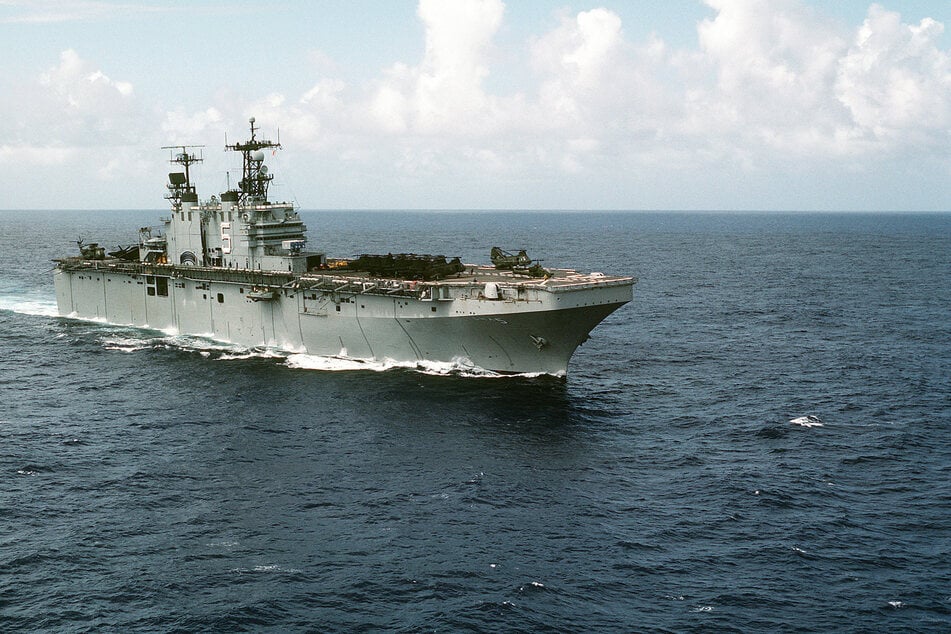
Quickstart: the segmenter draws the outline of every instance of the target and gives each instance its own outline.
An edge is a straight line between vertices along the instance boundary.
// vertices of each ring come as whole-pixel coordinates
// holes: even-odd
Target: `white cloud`
[[[779,127],[829,127],[840,115],[830,94],[836,61],[846,46],[837,32],[795,0],[775,0],[767,4],[750,0],[706,0],[708,5],[717,10],[716,18],[701,22],[698,31],[702,62],[716,74],[716,84],[709,97],[720,109],[734,113],[738,125],[744,129],[751,124],[776,132]]]
[[[119,148],[139,145],[146,138],[151,138],[153,119],[137,102],[132,84],[122,80],[115,80],[85,60],[75,50],[67,49],[60,53],[58,64],[35,76],[32,82],[22,84],[16,94],[0,96],[0,108],[16,115],[0,118],[0,136],[6,141],[0,148],[0,163],[26,170],[31,166],[42,168],[67,167],[70,174],[95,178],[96,165],[106,164],[119,153]],[[136,165],[134,161],[124,161],[122,167],[127,170]],[[60,172],[56,177],[63,181],[64,175]]]
[[[213,132],[216,136],[220,131],[220,125],[223,119],[221,112],[216,107],[210,107],[200,112],[189,114],[182,109],[177,109],[167,112],[161,127],[167,136],[185,139],[197,139],[205,137],[208,133]]]
[[[59,64],[38,76],[38,85],[32,87],[31,110],[25,114],[31,118],[37,118],[42,133],[32,132],[47,137],[48,141],[66,145],[110,145],[135,143],[141,138],[142,112],[135,98],[133,85],[127,81],[114,80],[79,56],[75,50],[67,49],[60,54]]]
[[[944,29],[943,25],[927,18],[916,25],[902,24],[899,14],[887,11],[878,5],[873,5],[847,53],[839,61],[835,88],[838,99],[848,108],[856,125],[869,132],[877,139],[895,145],[907,143],[942,144],[947,148],[949,128],[951,124],[951,56],[937,48],[937,42]]]
[[[484,92],[483,83],[489,72],[487,54],[492,38],[501,24],[504,6],[500,0],[463,0],[449,4],[438,0],[420,0],[418,14],[426,28],[426,47],[424,59],[416,68],[399,63],[390,68],[380,82],[367,107],[383,131],[390,133],[408,132],[414,134],[454,136],[472,134],[483,134],[495,129],[498,104]]]
[[[341,70],[321,51],[306,51],[299,70],[305,89],[257,94],[222,90],[199,107],[184,108],[172,100],[145,108],[134,86],[69,49],[18,98],[0,95],[0,105],[18,115],[1,122],[0,162],[68,163],[76,158],[73,148],[106,148],[97,178],[112,178],[126,170],[145,169],[131,157],[171,142],[201,143],[244,132],[252,114],[267,131],[277,128],[296,160],[337,172],[327,186],[353,186],[351,200],[360,200],[359,180],[398,183],[409,191],[486,192],[494,188],[531,201],[533,192],[611,190],[633,192],[661,181],[696,189],[695,200],[711,182],[724,189],[754,176],[822,172],[877,173],[886,160],[909,156],[950,170],[947,149],[951,134],[951,55],[939,45],[944,26],[929,18],[907,25],[898,14],[872,4],[862,25],[840,26],[799,0],[704,0],[714,14],[697,25],[697,46],[677,51],[655,33],[642,41],[631,40],[618,13],[599,7],[561,16],[554,28],[522,43],[522,50],[499,56],[496,41],[506,13],[502,0],[420,0],[417,15],[426,32],[422,58],[395,60],[366,85],[353,85],[333,74]],[[507,73],[497,60],[525,59],[525,79],[513,95],[492,90],[491,75]],[[584,199],[564,204],[584,207]]]
[[[621,19],[611,11],[602,8],[580,13],[572,18],[564,19],[559,27],[538,40],[533,47],[534,59],[537,67],[575,86],[586,87],[599,87],[605,71],[618,58],[623,41]]]
[[[20,165],[53,166],[60,165],[76,157],[76,152],[73,148],[53,147],[41,147],[26,145],[5,145],[0,145],[0,165]]]
[[[532,58],[535,66],[545,77],[540,87],[539,108],[555,118],[547,120],[559,126],[575,125],[590,118],[591,108],[604,99],[603,89],[618,85],[608,76],[610,68],[617,68],[621,53],[622,43],[621,20],[617,15],[605,9],[595,9],[564,20],[559,27],[536,41],[532,48]]]
[[[951,103],[947,54],[936,47],[942,26],[930,19],[915,25],[902,25],[900,16],[873,5],[863,26],[846,30],[798,0],[705,0],[716,14],[698,25],[696,50],[673,50],[657,34],[640,43],[627,39],[620,16],[602,7],[563,16],[556,28],[528,42],[535,83],[514,96],[488,93],[484,81],[493,70],[493,42],[505,9],[495,0],[450,5],[422,0],[418,12],[426,30],[426,53],[416,66],[399,61],[386,70],[367,100],[348,94],[353,119],[334,121],[354,132],[339,139],[371,144],[373,151],[349,153],[350,161],[379,161],[410,177],[476,178],[499,175],[498,165],[506,165],[509,185],[520,181],[529,187],[562,174],[581,179],[595,175],[609,182],[630,181],[642,172],[682,173],[685,179],[747,179],[753,174],[810,172],[820,163],[825,170],[874,171],[887,157],[911,151],[945,162]]]

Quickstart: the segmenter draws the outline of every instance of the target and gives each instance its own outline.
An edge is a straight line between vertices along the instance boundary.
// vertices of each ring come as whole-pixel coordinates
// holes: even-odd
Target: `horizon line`
[[[881,214],[951,213],[951,209],[779,209],[691,209],[683,208],[675,209],[653,208],[591,208],[587,209],[573,208],[468,208],[436,207],[432,208],[370,207],[295,207],[298,212],[331,212],[390,213],[394,212],[417,213],[605,213],[667,213],[734,214],[810,214],[818,213],[861,214]],[[98,208],[86,207],[64,208],[42,207],[30,207],[28,208],[0,208],[0,213],[13,212],[143,212],[147,211],[162,213],[172,211],[168,208],[146,207],[128,207]]]

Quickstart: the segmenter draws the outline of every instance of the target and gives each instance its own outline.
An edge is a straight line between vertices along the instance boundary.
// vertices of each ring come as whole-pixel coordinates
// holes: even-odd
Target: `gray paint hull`
[[[161,277],[110,270],[108,263],[89,263],[56,269],[54,279],[60,315],[201,336],[250,347],[265,346],[314,355],[401,362],[430,361],[469,364],[495,372],[565,374],[571,355],[600,321],[632,298],[632,283],[587,285],[583,288],[533,289],[526,299],[488,299],[459,286],[440,299],[373,293],[343,293],[286,286],[263,299],[248,282],[207,279],[183,267],[167,267]]]

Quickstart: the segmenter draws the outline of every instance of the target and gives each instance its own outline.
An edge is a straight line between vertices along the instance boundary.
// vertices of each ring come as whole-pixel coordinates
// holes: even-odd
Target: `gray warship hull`
[[[565,375],[572,354],[599,322],[632,298],[632,278],[582,276],[571,271],[555,271],[548,279],[536,280],[485,267],[468,266],[465,272],[436,282],[377,279],[367,275],[328,273],[298,275],[270,272],[70,258],[61,260],[53,275],[59,312],[65,316],[206,337],[249,347],[267,347],[314,355],[383,362],[411,363],[425,361],[452,363],[502,373],[538,373]]]

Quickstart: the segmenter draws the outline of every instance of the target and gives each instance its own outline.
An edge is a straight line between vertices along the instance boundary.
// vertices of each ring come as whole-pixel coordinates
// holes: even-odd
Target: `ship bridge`
[[[190,166],[204,159],[192,150],[201,146],[168,146],[174,151],[170,162],[181,166],[182,171],[169,173],[168,198],[172,203],[171,216],[164,219],[167,239],[168,263],[183,265],[210,266],[248,270],[284,271],[299,274],[324,262],[323,254],[305,252],[307,229],[292,203],[268,201],[268,189],[275,176],[265,162],[265,149],[276,151],[282,147],[280,143],[258,138],[258,129],[252,116],[250,122],[250,138],[244,142],[225,145],[225,150],[239,152],[242,157],[242,176],[237,187],[200,204],[190,173]]]

